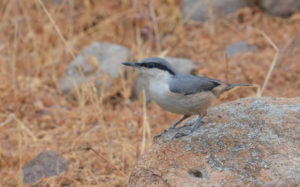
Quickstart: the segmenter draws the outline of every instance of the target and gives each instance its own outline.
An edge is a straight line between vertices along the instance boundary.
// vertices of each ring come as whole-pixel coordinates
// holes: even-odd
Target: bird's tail
[[[244,87],[253,86],[250,84],[240,84],[231,83],[227,84],[227,85],[223,91],[223,92],[228,91],[236,87]]]
[[[230,89],[236,87],[243,87],[254,86],[251,84],[239,84],[231,83],[233,84],[228,84],[228,88]]]
[[[216,96],[218,97],[223,93],[232,89],[236,87],[253,86],[250,84],[238,84],[225,83],[221,84],[222,85],[216,87],[213,91]]]

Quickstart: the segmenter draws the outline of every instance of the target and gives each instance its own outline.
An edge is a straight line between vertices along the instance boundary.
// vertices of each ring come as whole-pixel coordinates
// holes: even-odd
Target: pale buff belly
[[[151,99],[155,101],[159,106],[168,111],[174,113],[188,115],[200,114],[204,114],[208,108],[212,105],[216,98],[214,94],[210,92],[203,92],[195,94],[187,95],[179,94],[170,92],[167,84],[151,84],[150,82],[150,95]]]

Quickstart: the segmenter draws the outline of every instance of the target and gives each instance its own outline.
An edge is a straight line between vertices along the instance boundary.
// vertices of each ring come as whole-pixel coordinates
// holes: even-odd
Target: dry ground
[[[39,1],[28,1],[8,0],[0,2],[0,136],[0,186],[22,186],[22,166],[43,150],[56,150],[68,163],[67,172],[58,177],[43,180],[44,182],[56,186],[125,186],[134,163],[143,149],[151,144],[151,137],[166,128],[180,116],[163,111],[154,104],[149,104],[146,117],[141,102],[129,100],[133,77],[116,79],[114,88],[98,97],[90,86],[84,86],[76,100],[59,92],[56,86],[57,81],[63,74],[68,63],[87,45],[95,41],[105,41],[124,45],[131,48],[135,60],[150,56],[166,55],[189,58],[196,63],[197,69],[195,73],[233,82],[242,82],[263,85],[267,73],[276,52],[268,39],[272,40],[279,49],[279,59],[263,95],[281,97],[299,97],[300,81],[300,46],[300,13],[296,13],[290,18],[284,19],[264,14],[258,8],[245,8],[227,17],[214,20],[204,24],[189,22],[181,18],[179,0],[160,0],[146,1],[132,0],[98,1],[94,0],[80,1],[65,0],[61,6],[46,2],[46,7],[62,34],[60,37]],[[242,39],[259,46],[254,53],[246,53],[230,59],[225,56],[224,49],[227,45]],[[219,103],[245,97],[256,95],[256,88],[243,88],[225,95]]]

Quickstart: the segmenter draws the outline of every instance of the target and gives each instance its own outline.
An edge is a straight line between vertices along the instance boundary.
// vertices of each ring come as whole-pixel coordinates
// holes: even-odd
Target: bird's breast
[[[166,110],[175,113],[179,113],[179,112],[175,110],[176,106],[173,102],[174,99],[170,93],[169,87],[167,83],[160,81],[150,81],[149,88],[149,90],[150,98],[154,101],[161,107]]]
[[[157,81],[150,81],[149,90],[151,99],[152,99],[159,104],[164,103],[163,101],[166,99],[172,99],[168,97],[169,93],[169,88],[168,84],[163,82]]]

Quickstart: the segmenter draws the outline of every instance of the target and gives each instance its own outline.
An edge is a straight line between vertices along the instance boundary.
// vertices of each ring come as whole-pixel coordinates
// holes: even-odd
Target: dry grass
[[[151,136],[158,133],[169,126],[179,116],[165,112],[152,103],[146,108],[144,102],[133,101],[129,99],[134,77],[130,77],[125,80],[123,76],[116,80],[112,89],[97,96],[95,89],[92,85],[85,85],[77,89],[76,94],[77,100],[61,94],[56,87],[57,80],[62,76],[68,63],[73,59],[72,50],[76,54],[87,45],[95,41],[106,41],[127,46],[131,49],[134,57],[139,59],[149,56],[169,55],[189,58],[196,62],[197,72],[211,77],[238,83],[244,82],[257,84],[262,86],[275,53],[266,36],[279,48],[277,64],[268,78],[269,82],[265,87],[263,96],[292,97],[299,96],[300,83],[299,46],[300,41],[299,26],[299,13],[288,19],[280,19],[263,14],[258,10],[245,8],[227,18],[213,20],[213,32],[209,23],[199,24],[184,22],[180,14],[179,2],[175,0],[160,1],[156,0],[150,1],[129,0],[115,1],[76,1],[66,0],[59,6],[47,2],[44,10],[38,1],[0,1],[0,127],[0,186],[22,186],[22,166],[41,151],[52,149],[60,153],[68,162],[68,170],[62,176],[42,180],[46,183],[56,186],[125,186],[136,159],[151,143]],[[248,53],[229,59],[224,56],[225,46],[241,39],[257,44],[258,48],[254,53]],[[237,89],[224,96],[220,102],[256,95],[256,89]],[[261,31],[267,34],[262,36]],[[46,9],[50,16],[46,14]]]

